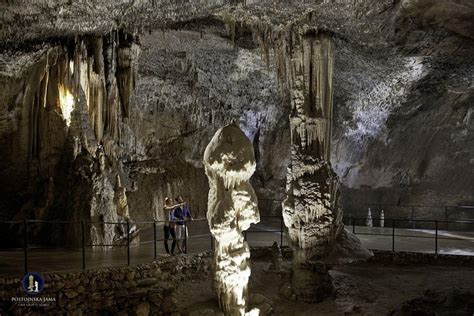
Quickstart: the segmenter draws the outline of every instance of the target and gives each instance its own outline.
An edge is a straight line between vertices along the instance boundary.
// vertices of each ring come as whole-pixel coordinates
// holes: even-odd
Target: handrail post
[[[157,257],[157,244],[156,227],[156,221],[154,221],[153,224],[154,240],[154,258],[156,261]]]
[[[127,231],[127,265],[130,265],[130,226],[128,218],[126,223]]]
[[[395,252],[395,219],[392,219],[392,252]]]
[[[355,234],[355,218],[352,216],[351,215],[352,229],[353,234]]]
[[[211,251],[214,250],[214,242],[212,234],[210,234],[210,239],[211,247]]]
[[[82,268],[84,271],[86,267],[85,258],[85,220],[82,220],[81,224],[81,228],[82,244]]]
[[[445,214],[446,226],[446,230],[449,231],[449,227],[448,216],[448,206],[445,206]]]
[[[24,222],[24,266],[25,274],[28,273],[28,219],[25,219]]]
[[[435,221],[435,255],[437,255],[438,251],[438,221]]]
[[[416,207],[412,206],[412,223],[413,229],[416,229],[415,214],[415,208]]]
[[[187,226],[187,222],[185,219],[184,224],[184,237],[182,241],[182,248],[184,253],[187,254],[187,237],[188,239],[187,233],[188,231]]]
[[[283,216],[281,216],[280,219],[280,247],[284,246],[283,245]]]

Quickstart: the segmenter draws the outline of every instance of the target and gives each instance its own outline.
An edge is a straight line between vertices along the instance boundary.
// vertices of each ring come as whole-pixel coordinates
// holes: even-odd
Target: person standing
[[[163,208],[164,214],[164,243],[165,249],[168,254],[174,255],[174,251],[176,246],[176,242],[175,219],[173,215],[174,211],[177,207],[177,205],[172,205],[172,201],[169,197],[165,197],[165,204]],[[173,239],[171,249],[170,253],[168,242],[170,234]]]
[[[187,202],[186,203],[180,194],[175,199],[179,206],[174,210],[174,215],[177,220],[176,225],[176,234],[178,242],[178,248],[181,253],[187,253],[187,245],[188,231],[186,221],[193,220],[189,206]]]

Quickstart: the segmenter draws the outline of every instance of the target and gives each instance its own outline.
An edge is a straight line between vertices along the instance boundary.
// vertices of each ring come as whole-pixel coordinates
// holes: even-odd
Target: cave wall
[[[435,208],[416,208],[414,217],[446,219],[442,205],[474,205],[474,170],[472,161],[474,144],[472,113],[474,104],[472,91],[473,73],[472,52],[474,48],[473,41],[454,32],[426,25],[426,18],[415,19],[407,18],[415,13],[402,8],[386,22],[393,27],[390,37],[397,46],[388,55],[374,51],[366,52],[362,49],[339,41],[335,64],[335,131],[333,143],[332,161],[343,184],[343,201],[347,214],[365,217],[370,204],[442,206]],[[391,207],[388,213],[385,206],[386,217],[412,217],[411,209]],[[455,208],[448,208],[448,219],[467,219],[473,217]],[[438,12],[435,5],[432,10]],[[378,213],[382,207],[376,207]]]
[[[60,220],[117,221],[126,219],[117,214],[114,188],[117,174],[124,176],[119,159],[123,154],[123,144],[128,139],[122,132],[122,126],[129,113],[129,97],[135,85],[138,49],[133,36],[115,31],[101,37],[89,36],[78,38],[66,38],[39,48],[33,47],[16,55],[3,55],[11,58],[2,71],[0,80],[2,85],[1,108],[0,148],[2,159],[0,164],[2,204],[0,213],[6,220]],[[53,228],[37,223],[31,223],[29,229],[33,240],[59,242],[63,234],[73,243],[80,243],[77,237],[81,224],[57,225]],[[93,243],[111,243],[124,229],[120,227],[91,227],[88,236]],[[44,238],[40,238],[42,229],[50,231]],[[4,231],[8,240],[8,231]]]
[[[257,157],[257,173],[253,180],[262,199],[283,194],[289,147],[289,130],[285,110],[274,71],[266,68],[257,51],[236,47],[228,40],[215,35],[183,30],[179,31],[155,31],[141,37],[142,49],[139,68],[140,76],[134,98],[137,109],[130,119],[130,127],[138,137],[136,141],[136,159],[131,166],[138,190],[128,193],[131,212],[143,219],[162,219],[161,210],[165,196],[175,197],[179,193],[189,200],[196,217],[203,217],[206,213],[208,185],[201,159],[205,148],[216,130],[235,119],[253,143]]]
[[[474,205],[472,155],[472,102],[473,26],[474,8],[472,3],[456,1],[439,2],[435,1],[342,1],[325,1],[306,6],[304,13],[277,3],[274,7],[231,8],[221,10],[218,15],[232,31],[230,36],[237,44],[242,30],[249,29],[258,40],[263,59],[274,65],[277,73],[284,78],[287,74],[281,66],[286,52],[281,49],[281,43],[293,39],[302,33],[322,31],[330,33],[335,41],[334,98],[334,129],[331,161],[343,185],[343,205],[347,214],[365,217],[369,204],[414,205]],[[439,217],[432,206],[418,209],[418,218]],[[407,217],[403,207],[389,211],[389,217]],[[455,208],[450,208],[458,219],[472,218],[472,214],[462,214]]]

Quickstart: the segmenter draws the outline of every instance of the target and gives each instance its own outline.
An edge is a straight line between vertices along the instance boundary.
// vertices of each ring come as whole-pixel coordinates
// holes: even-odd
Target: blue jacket
[[[185,220],[192,217],[188,204],[185,204],[183,208],[179,207],[176,208],[173,213],[173,216],[175,220],[178,220],[178,222],[175,222],[179,225],[184,225],[184,220]]]

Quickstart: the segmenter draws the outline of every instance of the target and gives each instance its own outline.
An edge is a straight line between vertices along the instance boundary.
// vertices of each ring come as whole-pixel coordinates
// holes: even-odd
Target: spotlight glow
[[[67,88],[60,84],[59,89],[59,96],[60,106],[63,118],[66,120],[66,126],[70,126],[71,117],[71,113],[74,107],[74,97]]]
[[[74,72],[74,64],[73,60],[70,60],[69,63],[69,69],[71,74],[75,73]]]

